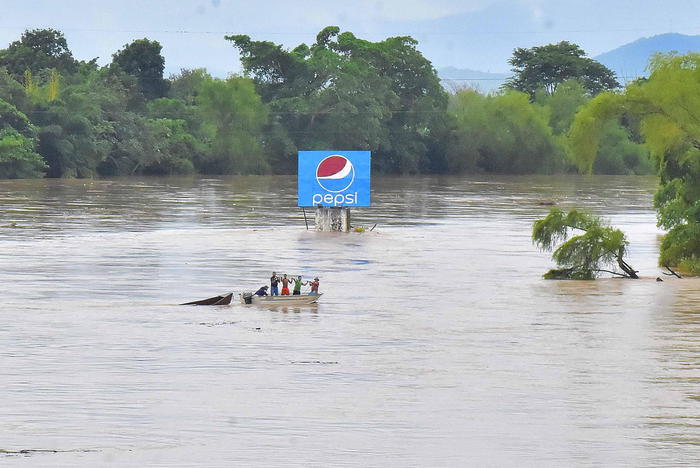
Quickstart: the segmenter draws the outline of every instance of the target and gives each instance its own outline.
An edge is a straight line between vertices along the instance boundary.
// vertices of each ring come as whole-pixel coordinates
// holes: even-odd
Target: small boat
[[[228,293],[230,294],[215,296],[210,298],[189,302],[181,304],[179,305],[228,305],[232,302],[233,293]]]
[[[308,295],[310,294],[298,295],[258,296],[249,292],[247,293],[240,294],[240,300],[242,304],[276,305],[308,305],[317,303],[320,298],[323,294]]]

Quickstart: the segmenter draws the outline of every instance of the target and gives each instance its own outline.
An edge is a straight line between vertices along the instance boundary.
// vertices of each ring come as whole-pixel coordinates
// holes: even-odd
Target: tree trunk
[[[633,269],[630,265],[625,262],[622,257],[623,253],[623,248],[621,247],[618,252],[617,257],[619,267],[632,279],[638,279],[637,271]]]

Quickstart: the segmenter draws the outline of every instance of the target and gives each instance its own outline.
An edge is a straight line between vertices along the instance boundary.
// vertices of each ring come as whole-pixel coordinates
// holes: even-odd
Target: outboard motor
[[[245,293],[243,293],[242,296],[243,299],[245,304],[252,304],[252,298],[253,294],[249,292]]]

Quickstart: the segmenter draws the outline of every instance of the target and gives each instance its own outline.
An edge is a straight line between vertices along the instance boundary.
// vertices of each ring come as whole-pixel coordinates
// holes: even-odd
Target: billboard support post
[[[317,206],[315,216],[315,230],[322,231],[349,232],[350,228],[350,207],[331,207]]]

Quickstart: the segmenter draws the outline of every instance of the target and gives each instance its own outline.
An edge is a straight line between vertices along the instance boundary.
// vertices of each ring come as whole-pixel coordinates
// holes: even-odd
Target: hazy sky
[[[255,39],[275,41],[291,48],[303,42],[311,44],[319,30],[328,25],[336,25],[363,38],[377,40],[396,35],[411,35],[420,41],[419,48],[438,67],[450,66],[496,72],[508,71],[507,61],[514,47],[527,47],[565,40],[579,43],[592,57],[639,38],[669,32],[700,34],[700,0],[619,0],[461,0],[302,0],[294,1],[268,0],[129,0],[111,1],[89,0],[0,0],[0,49],[18,38],[26,28],[52,27],[63,31],[75,56],[80,59],[99,57],[98,63],[108,63],[113,53],[132,40],[145,37],[157,40],[162,44],[168,73],[184,68],[205,67],[218,76],[241,70],[235,49],[222,37],[226,34],[247,34]]]

